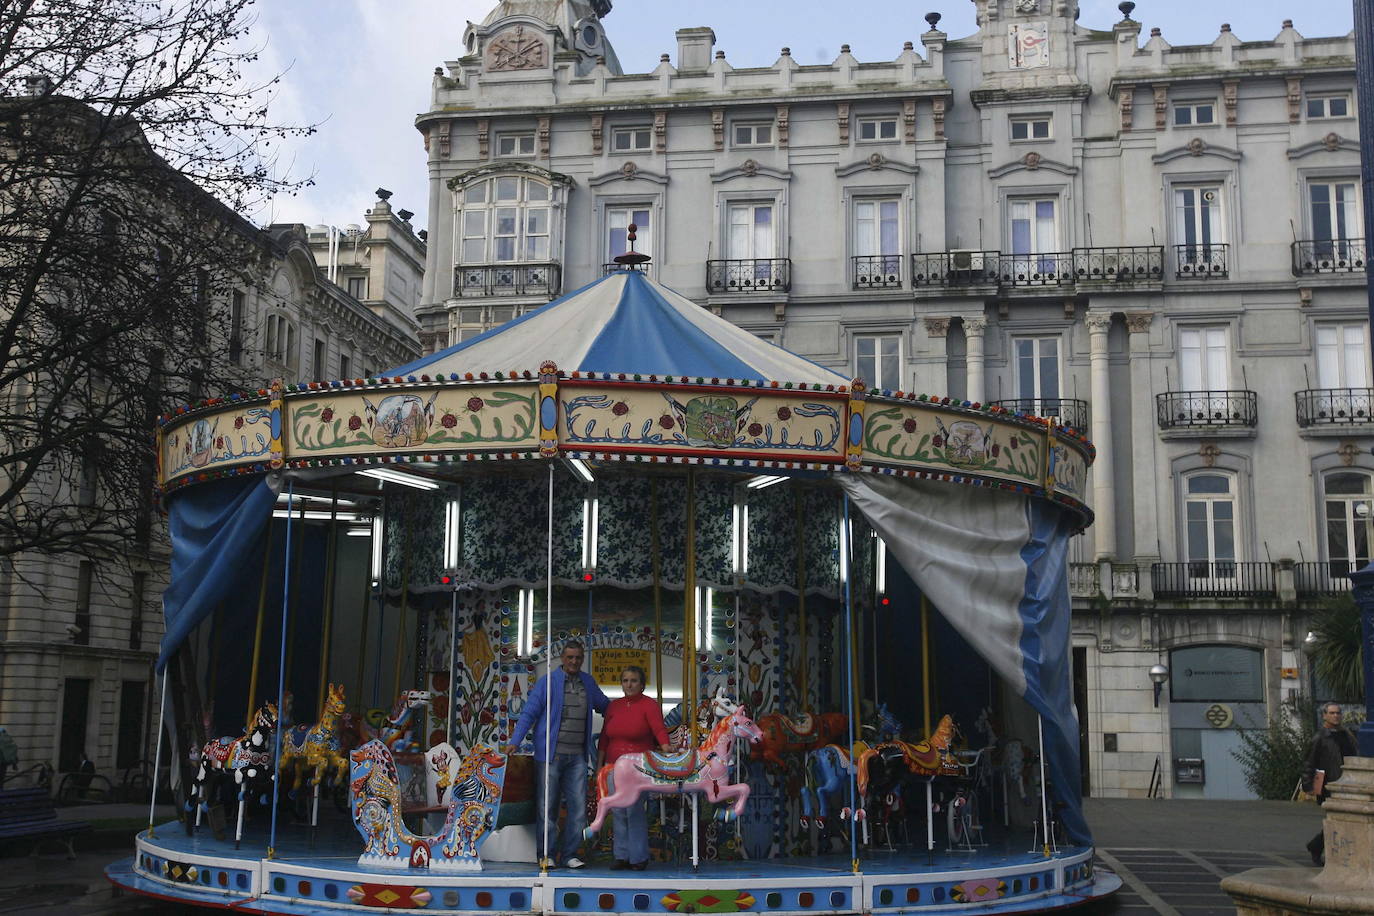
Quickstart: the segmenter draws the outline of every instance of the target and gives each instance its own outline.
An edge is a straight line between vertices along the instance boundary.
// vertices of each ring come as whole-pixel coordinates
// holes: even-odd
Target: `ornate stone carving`
[[[846,102],[837,103],[837,121],[839,136],[839,142],[843,143],[847,143],[849,139],[850,123],[850,103]]]
[[[945,135],[944,124],[945,126],[946,101],[943,97],[932,98],[932,108],[934,135],[935,139],[944,139]]]
[[[1104,311],[1088,311],[1085,316],[1085,324],[1091,334],[1105,333],[1109,332],[1112,321],[1112,313]]]
[[[711,120],[713,136],[714,149],[717,151],[724,151],[724,108],[714,108],[711,112]]]
[[[902,109],[904,125],[904,141],[910,143],[914,143],[916,138],[916,99],[907,99],[902,101]]]
[[[594,154],[601,154],[604,149],[604,114],[600,113],[593,113],[591,116],[591,136],[593,151]]]
[[[1239,80],[1224,80],[1222,84],[1223,90],[1223,100],[1225,111],[1225,122],[1228,127],[1236,126],[1237,118]]]
[[[1301,77],[1294,76],[1286,78],[1286,98],[1288,110],[1288,119],[1290,123],[1298,123],[1301,118],[1302,83]]]
[[[655,151],[660,154],[666,152],[666,130],[667,110],[654,110],[654,120],[653,124]]]
[[[477,119],[477,135],[479,160],[487,160],[490,156],[490,148],[489,144],[490,136],[490,120],[485,118]]]
[[[1155,129],[1159,131],[1164,130],[1167,124],[1168,90],[1166,85],[1156,85],[1152,87],[1153,93],[1153,102],[1155,117]]]
[[[546,66],[548,58],[547,46],[540,36],[526,33],[523,25],[517,25],[514,29],[504,31],[493,39],[487,46],[487,71],[512,71],[538,69]]]
[[[1155,313],[1148,311],[1125,312],[1125,321],[1129,333],[1141,333],[1148,332],[1151,326]]]
[[[980,337],[984,334],[988,321],[984,318],[974,317],[976,318],[964,318],[962,322],[966,336]]]
[[[1124,84],[1119,88],[1118,102],[1120,121],[1120,131],[1125,132],[1133,129],[1134,86],[1130,84]]]
[[[1360,449],[1355,443],[1348,441],[1342,441],[1336,452],[1340,458],[1343,466],[1348,467],[1353,466],[1355,459],[1360,453]]]
[[[626,161],[620,168],[620,172],[624,178],[632,180],[638,175],[638,166],[632,161]]]
[[[778,144],[780,148],[787,148],[789,141],[789,106],[785,105],[778,105],[776,108],[776,117]]]
[[[1217,459],[1223,452],[1215,442],[1205,441],[1200,444],[1198,454],[1202,459],[1204,466],[1210,468],[1215,466],[1216,457]]]
[[[866,159],[869,168],[874,170],[882,168],[886,161],[882,154],[875,152]]]
[[[759,165],[754,159],[750,158],[745,160],[740,167],[742,174],[748,177],[753,177],[758,174]]]
[[[1194,137],[1187,145],[1187,149],[1189,154],[1194,157],[1199,157],[1205,152],[1207,144],[1200,138]]]
[[[537,135],[539,151],[540,156],[545,159],[550,158],[551,152],[550,146],[551,136],[551,117],[547,116],[540,116],[537,121]]]
[[[452,122],[448,121],[443,121],[438,126],[438,152],[441,157],[445,158],[449,157],[451,149],[451,134]]]
[[[1038,153],[1031,151],[1025,154],[1022,160],[1025,167],[1029,170],[1038,170],[1043,157]]]
[[[1026,14],[1034,14],[1040,12],[1040,5],[1039,0],[1016,0],[1016,12]]]
[[[924,322],[927,336],[931,338],[943,338],[947,336],[951,320],[949,317],[925,317]]]
[[[1335,151],[1339,149],[1341,145],[1341,137],[1333,131],[1324,136],[1321,142],[1328,151]]]

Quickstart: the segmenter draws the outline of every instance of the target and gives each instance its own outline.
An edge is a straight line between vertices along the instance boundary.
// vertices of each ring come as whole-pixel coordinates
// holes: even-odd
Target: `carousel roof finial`
[[[651,261],[651,256],[635,251],[635,244],[637,237],[637,225],[630,222],[627,233],[627,242],[630,250],[625,253],[617,256],[612,260],[631,270],[639,270],[641,265]]]

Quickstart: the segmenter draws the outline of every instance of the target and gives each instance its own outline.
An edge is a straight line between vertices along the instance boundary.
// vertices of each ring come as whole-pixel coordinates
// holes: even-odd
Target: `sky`
[[[427,225],[427,160],[413,118],[428,107],[433,69],[460,56],[467,21],[481,21],[496,2],[488,0],[259,0],[253,36],[261,48],[259,76],[284,74],[268,109],[276,122],[317,125],[318,131],[277,151],[276,173],[314,183],[292,195],[280,195],[250,218],[259,223],[288,222],[337,225],[361,222],[378,186],[393,191],[392,206],[414,211],[416,228]],[[976,32],[972,0],[866,0],[860,16],[850,15],[848,4],[805,0],[617,0],[603,24],[626,73],[654,70],[662,53],[676,54],[676,29],[709,25],[716,34],[716,46],[734,67],[770,66],[785,45],[800,64],[830,63],[845,42],[860,61],[894,59],[908,39],[919,49],[927,11],[941,11],[940,28],[954,40]],[[1345,35],[1353,26],[1350,0],[1139,0],[1132,16],[1147,29],[1158,26],[1170,44],[1211,43],[1226,22],[1241,41],[1272,40],[1288,17],[1300,33],[1310,37]],[[1081,25],[1105,30],[1121,19],[1116,0],[1079,0]]]

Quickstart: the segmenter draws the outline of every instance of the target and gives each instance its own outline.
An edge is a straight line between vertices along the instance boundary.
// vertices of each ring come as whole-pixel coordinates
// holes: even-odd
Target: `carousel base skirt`
[[[465,914],[622,914],[663,913],[857,914],[950,913],[976,909],[980,913],[1039,912],[1078,905],[1113,894],[1122,884],[1114,874],[1094,869],[1092,847],[1062,847],[1049,857],[1028,850],[1026,840],[963,851],[907,849],[892,852],[861,850],[857,872],[847,854],[752,861],[703,861],[699,867],[653,862],[645,871],[612,871],[607,863],[593,862],[578,870],[552,869],[542,876],[536,865],[485,862],[480,872],[430,872],[424,869],[365,868],[357,862],[360,841],[356,835],[322,836],[312,845],[305,836],[283,836],[269,859],[264,835],[248,834],[237,851],[232,840],[217,841],[207,832],[189,838],[177,822],[138,835],[135,856],[108,866],[107,877],[118,887],[157,898],[252,913],[325,914],[376,909]]]

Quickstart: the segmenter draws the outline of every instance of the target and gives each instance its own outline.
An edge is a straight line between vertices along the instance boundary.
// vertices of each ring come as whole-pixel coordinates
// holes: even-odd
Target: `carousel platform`
[[[611,871],[606,863],[593,862],[578,870],[555,869],[542,876],[534,864],[486,862],[480,872],[364,869],[357,864],[358,841],[356,835],[322,836],[312,845],[305,836],[281,836],[272,859],[266,857],[266,836],[249,833],[239,849],[206,833],[188,837],[179,823],[172,822],[137,837],[136,855],[107,867],[110,882],[135,893],[202,906],[254,913],[321,914],[364,908],[471,914],[518,913],[570,914],[709,913],[752,912],[796,916],[811,914],[954,912],[1004,913],[1037,912],[1075,906],[1113,894],[1122,884],[1114,874],[1095,870],[1091,847],[1062,847],[1049,858],[1027,851],[1027,839],[965,851],[862,851],[856,872],[847,855],[760,860],[703,862],[695,873],[689,864],[653,863],[643,872]]]

